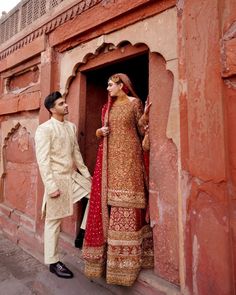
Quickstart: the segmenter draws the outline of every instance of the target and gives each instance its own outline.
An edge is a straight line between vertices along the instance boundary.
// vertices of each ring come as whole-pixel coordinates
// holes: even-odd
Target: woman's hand
[[[100,137],[104,136],[104,137],[109,135],[109,128],[104,126],[99,129],[97,129],[96,133],[97,137]]]
[[[145,104],[144,112],[139,121],[139,125],[143,127],[145,129],[147,126],[149,122],[149,113],[152,103],[153,102],[148,103],[150,102],[146,101]]]
[[[146,102],[145,104],[144,113],[147,117],[149,114],[150,108],[152,104],[152,102],[148,103],[150,102]]]
[[[100,129],[102,133],[102,136],[105,136],[103,137],[108,136],[109,132],[109,128],[104,126],[101,128]]]

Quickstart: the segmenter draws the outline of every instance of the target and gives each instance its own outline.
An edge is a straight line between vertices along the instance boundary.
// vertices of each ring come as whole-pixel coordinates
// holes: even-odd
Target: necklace
[[[113,103],[114,106],[118,105],[122,105],[127,103],[129,100],[127,96],[126,95],[123,99],[117,100]]]

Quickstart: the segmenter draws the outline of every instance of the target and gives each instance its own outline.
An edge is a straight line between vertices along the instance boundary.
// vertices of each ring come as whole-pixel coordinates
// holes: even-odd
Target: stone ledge
[[[1,99],[0,102],[0,115],[12,114],[15,113],[23,111],[27,111],[36,110],[40,108],[40,92],[38,91],[36,92],[28,93],[24,93],[17,96],[12,94],[11,98],[5,99]]]
[[[142,270],[140,273],[137,283],[137,285],[140,284],[152,289],[155,290],[156,293],[152,293],[158,295],[160,294],[169,295],[181,295],[180,288],[175,285],[170,283],[154,274],[155,273],[151,270]],[[145,293],[145,295],[147,295],[150,293]]]
[[[10,217],[11,213],[12,213],[13,209],[7,206],[2,203],[0,205],[0,213],[1,213],[7,217]]]

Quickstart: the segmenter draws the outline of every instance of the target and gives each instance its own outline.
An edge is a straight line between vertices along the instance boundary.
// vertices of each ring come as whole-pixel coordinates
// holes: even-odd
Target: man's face
[[[66,102],[64,98],[59,98],[55,101],[54,106],[54,107],[50,109],[52,113],[52,114],[57,115],[64,115],[68,114],[68,104],[67,106]]]

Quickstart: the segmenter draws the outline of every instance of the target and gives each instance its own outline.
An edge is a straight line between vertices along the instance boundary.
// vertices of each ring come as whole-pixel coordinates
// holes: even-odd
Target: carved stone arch
[[[3,140],[1,150],[1,177],[0,200],[7,203],[13,208],[15,208],[32,216],[35,214],[34,202],[37,180],[37,168],[34,150],[34,144],[33,137],[30,135],[32,131],[32,126],[28,126],[22,122],[13,121],[11,122],[13,127],[8,126],[3,128],[6,132],[3,136]]]
[[[178,107],[178,64],[177,41],[177,15],[176,8],[171,8],[159,14],[139,22],[126,27],[120,30],[101,36],[68,51],[62,56],[61,61],[60,91],[65,97],[68,93],[68,89],[72,80],[76,76],[76,72],[79,66],[87,62],[92,57],[94,57],[100,53],[101,49],[107,48],[107,50],[117,48],[127,42],[133,46],[137,46],[140,44],[145,44],[151,52],[160,54],[164,59],[166,63],[166,69],[172,72],[174,79],[173,91],[172,95],[167,133],[169,138],[172,138],[179,151],[180,148]]]
[[[3,143],[1,150],[1,166],[0,175],[1,179],[0,184],[0,201],[3,201],[4,183],[4,178],[6,175],[6,161],[5,152],[9,138],[20,128],[21,124],[18,122],[8,133],[6,137],[4,138]]]
[[[144,43],[140,42],[134,45],[133,45],[127,40],[122,40],[115,46],[114,44],[110,43],[104,43],[97,48],[94,52],[86,52],[84,56],[80,62],[76,62],[73,67],[71,75],[68,77],[66,82],[64,94],[62,91],[64,97],[66,97],[69,91],[69,88],[73,80],[76,76],[81,67],[97,57],[102,54],[106,54],[106,53],[114,51],[118,49],[122,50],[123,52],[128,45],[129,45],[137,48],[142,46],[147,48],[147,52],[150,49]]]
[[[133,43],[128,40],[121,39],[117,44],[111,43],[103,43],[99,46],[94,48],[94,51],[85,51],[83,56],[79,59],[79,57],[76,58],[73,62],[67,58],[65,59],[67,63],[67,67],[65,67],[66,68],[70,67],[71,69],[71,73],[66,78],[65,73],[64,71],[63,74],[63,79],[61,76],[61,87],[60,85],[61,93],[65,96],[66,96],[68,92],[71,82],[76,75],[78,70],[80,66],[86,64],[89,60],[93,59],[100,54],[115,50],[124,48],[128,45],[130,45],[134,47],[145,46],[147,47],[150,52],[153,52],[158,54],[161,55],[166,62],[166,68],[174,74],[175,69],[174,69],[172,65],[174,63],[171,61],[166,60],[165,56],[160,52],[158,51],[152,51],[147,43],[140,41],[136,43]],[[62,61],[62,64],[64,64],[64,61]]]
[[[61,68],[60,87],[61,93],[65,94],[68,90],[68,81],[74,74],[76,64],[83,63],[89,55],[96,55],[100,48],[107,44],[111,44],[116,47],[126,41],[134,46],[140,43],[146,44],[150,50],[150,52],[157,52],[163,56],[167,63],[167,68],[172,71],[173,69],[174,60],[177,60],[177,19],[176,8],[166,10],[162,13],[146,19],[143,21],[133,24],[122,29],[105,35],[103,35],[68,51],[61,57]]]
[[[12,141],[17,141],[17,146],[20,152],[23,152],[28,150],[29,148],[30,142],[29,144],[30,133],[27,129],[27,127],[18,122],[8,133],[6,137],[4,138],[4,142],[3,149],[7,149],[6,148],[9,144],[9,140],[12,139]]]
[[[142,42],[142,40],[138,41],[134,43],[125,39],[121,39],[116,45],[113,43],[103,43],[96,47],[93,47],[93,50],[85,51],[83,56],[81,57],[81,61],[78,61],[78,59],[74,60],[74,64],[72,68],[72,72],[67,78],[64,90],[60,89],[64,96],[67,96],[71,83],[75,77],[80,67],[103,52],[112,51],[116,49],[121,48],[125,45],[129,44],[133,46],[133,47],[137,47],[142,45],[148,47],[149,51],[160,55],[165,61],[166,65],[166,69],[172,73],[174,82],[171,102],[170,109],[169,118],[167,128],[167,136],[173,140],[178,149],[180,148],[179,127],[178,107],[178,62],[177,58],[172,59],[167,61],[166,57],[161,53],[164,51],[163,49],[162,52],[158,51],[158,49],[151,51],[152,46],[150,44]],[[70,56],[72,59],[66,58],[66,61],[71,62],[73,59],[74,53],[71,52]],[[77,49],[73,49],[76,51],[77,53]]]
[[[5,169],[6,165],[5,160],[6,162],[5,152],[8,142],[11,137],[21,126],[22,125],[18,122],[14,127],[13,126],[9,132],[8,132],[3,141],[2,150],[2,159],[1,163],[2,162],[1,177],[2,179],[5,175]]]
[[[29,150],[30,140],[29,136],[30,134],[26,127],[19,122],[17,122],[10,130],[6,135],[3,140],[2,151],[1,161],[2,165],[1,170],[1,178],[5,177],[6,169],[6,163],[7,157],[6,150],[9,144],[10,139],[12,139],[14,141],[18,140],[17,141],[17,145],[20,152],[24,152],[28,150]],[[14,135],[17,135],[15,139],[14,140]],[[21,157],[19,156],[18,158],[20,159]],[[24,161],[23,159],[22,163]],[[18,132],[18,136],[17,134]]]
[[[114,45],[112,44],[102,43],[104,44],[102,44],[96,48],[94,52],[85,52],[85,54],[81,60],[81,61],[76,62],[73,66],[71,75],[67,78],[66,84],[65,87],[65,91],[60,93],[63,93],[63,97],[66,97],[68,93],[71,83],[76,76],[78,71],[80,67],[81,66],[85,64],[90,60],[94,58],[103,52],[110,51],[116,49]]]

